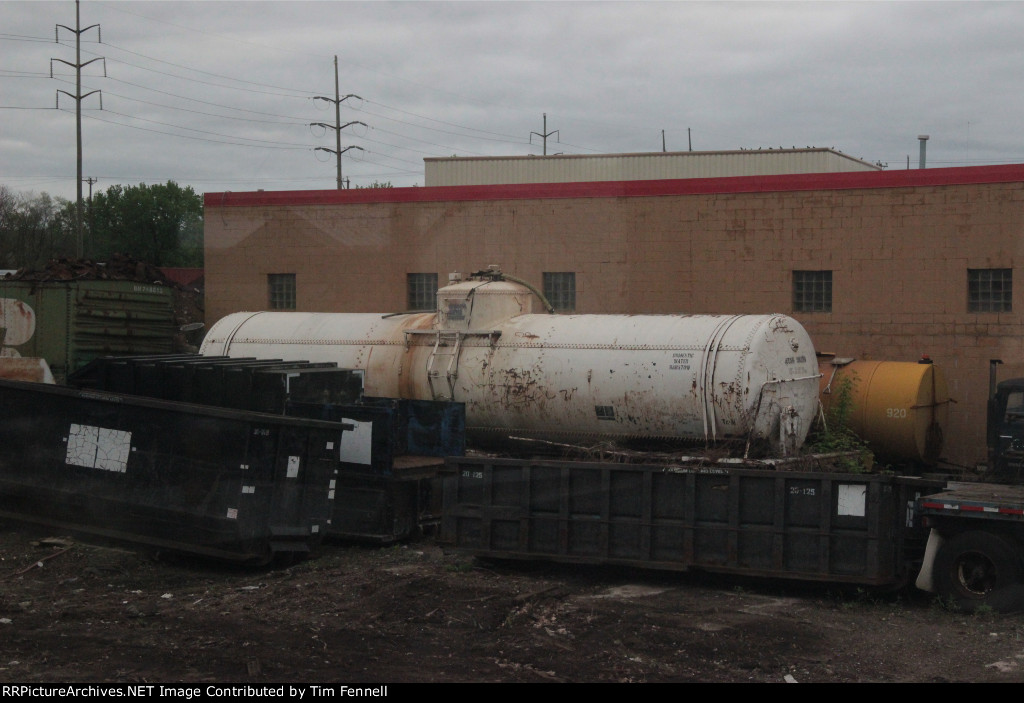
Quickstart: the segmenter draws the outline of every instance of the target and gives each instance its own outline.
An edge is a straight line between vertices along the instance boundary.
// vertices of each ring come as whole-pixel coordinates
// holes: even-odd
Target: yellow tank
[[[916,462],[930,465],[937,462],[943,447],[943,431],[948,419],[949,397],[944,373],[925,357],[919,362],[866,361],[821,354],[819,358],[821,402],[826,413],[838,399],[844,388],[849,388],[851,405],[848,423],[851,429],[865,441],[878,459],[887,462]]]

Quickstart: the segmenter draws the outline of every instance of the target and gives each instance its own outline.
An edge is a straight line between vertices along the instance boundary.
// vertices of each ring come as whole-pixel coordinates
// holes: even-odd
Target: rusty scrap
[[[0,281],[22,281],[36,283],[64,283],[80,281],[127,281],[165,286],[172,290],[174,301],[174,322],[180,329],[173,341],[175,352],[197,351],[189,337],[191,333],[204,327],[204,313],[202,292],[193,286],[182,285],[157,267],[123,254],[114,254],[106,261],[62,258],[52,260],[42,269],[22,269],[0,276]]]
[[[28,566],[6,575],[8,578],[26,573],[34,568],[41,568],[44,562],[54,558],[71,550],[73,547],[67,547],[39,559]]]
[[[149,283],[161,283],[172,286],[178,285],[166,278],[159,268],[122,254],[114,254],[105,262],[99,262],[88,259],[75,259],[63,258],[51,260],[43,269],[20,269],[13,273],[4,275],[2,280],[34,281],[39,282],[86,280],[124,280]]]

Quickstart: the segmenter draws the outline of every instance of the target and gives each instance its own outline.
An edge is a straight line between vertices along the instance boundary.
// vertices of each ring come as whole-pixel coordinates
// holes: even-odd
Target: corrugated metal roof
[[[401,203],[576,198],[651,197],[725,193],[819,191],[965,185],[995,183],[1024,182],[1024,164],[840,173],[794,174],[736,177],[566,183],[485,185],[436,187],[371,188],[347,190],[269,191],[204,193],[204,208],[270,206],[312,206],[365,203]]]
[[[881,167],[827,148],[791,148],[708,152],[661,152],[626,154],[485,157],[449,157],[425,159],[425,186],[446,186],[648,180],[845,172],[880,171]]]

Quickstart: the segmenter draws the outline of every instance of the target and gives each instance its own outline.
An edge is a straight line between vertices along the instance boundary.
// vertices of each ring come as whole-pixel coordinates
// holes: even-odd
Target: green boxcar
[[[172,352],[176,330],[172,289],[158,284],[123,281],[88,280],[61,282],[13,281],[0,280],[0,343],[3,356],[41,357],[48,363],[58,383],[63,383],[67,376],[99,356],[155,354]]]

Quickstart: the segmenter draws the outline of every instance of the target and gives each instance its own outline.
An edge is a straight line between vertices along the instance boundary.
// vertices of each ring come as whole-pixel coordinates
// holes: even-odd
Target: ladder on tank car
[[[405,330],[407,348],[415,337],[422,338],[429,335],[428,344],[432,343],[432,348],[426,362],[427,379],[433,400],[453,401],[459,363],[464,341],[469,337],[486,338],[492,349],[501,335],[501,330]],[[446,394],[439,380],[443,374],[447,387]]]
[[[458,375],[458,361],[461,351],[464,334],[460,331],[442,330],[437,330],[434,346],[427,360],[427,379],[434,400],[453,400],[455,381]],[[439,363],[443,364],[447,358],[447,364],[444,370],[444,375],[447,382],[448,391],[447,395],[441,394],[435,386],[435,379],[439,378],[442,372],[438,369]]]

